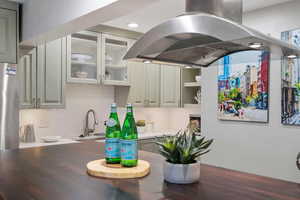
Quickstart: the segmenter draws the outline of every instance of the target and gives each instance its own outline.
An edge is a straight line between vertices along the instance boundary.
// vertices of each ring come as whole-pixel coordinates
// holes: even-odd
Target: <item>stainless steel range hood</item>
[[[223,56],[236,52],[250,50],[270,50],[271,47],[280,47],[284,56],[295,55],[300,56],[300,49],[287,43],[268,36],[245,26],[241,25],[242,17],[242,0],[186,0],[186,14],[177,17],[169,20],[153,28],[148,32],[139,40],[133,45],[124,58],[125,59],[140,61],[148,60],[206,67]]]

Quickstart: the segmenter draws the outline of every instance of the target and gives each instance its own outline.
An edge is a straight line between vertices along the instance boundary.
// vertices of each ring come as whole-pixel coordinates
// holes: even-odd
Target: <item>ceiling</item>
[[[162,0],[157,3],[152,4],[149,6],[143,9],[122,17],[106,23],[104,24],[111,26],[124,29],[130,29],[127,26],[128,23],[134,22],[139,24],[138,28],[131,29],[132,30],[144,33],[153,27],[169,19],[184,13],[185,4],[185,0]],[[266,7],[287,2],[292,0],[243,0],[243,8],[244,12],[247,12]]]
[[[104,24],[113,27],[130,30],[137,32],[143,33],[148,31],[153,27],[171,18],[175,17],[184,13],[185,7],[185,0],[160,0],[159,2],[151,4],[145,8],[129,14],[120,18],[108,22]],[[247,12],[275,5],[285,3],[291,1],[296,1],[294,0],[243,0],[243,8],[244,12]],[[134,22],[140,25],[138,28],[128,28],[127,24],[133,22]],[[9,0],[14,1],[23,3],[29,0]]]

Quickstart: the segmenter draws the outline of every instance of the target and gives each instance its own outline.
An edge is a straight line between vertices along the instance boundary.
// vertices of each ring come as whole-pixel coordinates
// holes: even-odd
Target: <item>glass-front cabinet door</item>
[[[125,85],[123,86],[129,85],[129,81],[128,72],[127,62],[123,60],[123,58],[127,52],[132,42],[132,40],[114,36],[105,34],[102,34],[102,83],[108,85]]]
[[[100,83],[99,77],[101,66],[100,58],[101,54],[100,52],[101,42],[101,34],[92,32],[85,31],[77,33],[68,36],[67,45],[67,53],[68,57],[67,62],[67,83],[93,83],[95,84]]]

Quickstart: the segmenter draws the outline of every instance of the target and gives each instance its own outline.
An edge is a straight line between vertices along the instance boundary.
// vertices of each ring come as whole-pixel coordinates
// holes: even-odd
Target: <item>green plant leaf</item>
[[[213,141],[214,140],[205,140],[205,137],[200,137],[195,134],[196,129],[187,128],[186,130],[177,132],[175,136],[166,136],[161,139],[157,138],[155,143],[158,145],[161,155],[166,158],[168,162],[179,164],[188,164],[197,162],[198,157],[207,153],[210,151],[209,148]]]

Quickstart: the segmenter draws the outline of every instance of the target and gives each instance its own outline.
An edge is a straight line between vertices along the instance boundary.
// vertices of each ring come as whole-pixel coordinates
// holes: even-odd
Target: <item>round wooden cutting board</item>
[[[127,168],[123,167],[119,164],[113,164],[115,165],[107,164],[106,163],[105,159],[100,159],[102,160],[97,160],[89,162],[87,165],[87,171],[89,175],[99,177],[117,179],[137,178],[146,176],[150,171],[150,164],[146,161],[142,160],[138,160],[138,165],[135,167]]]

